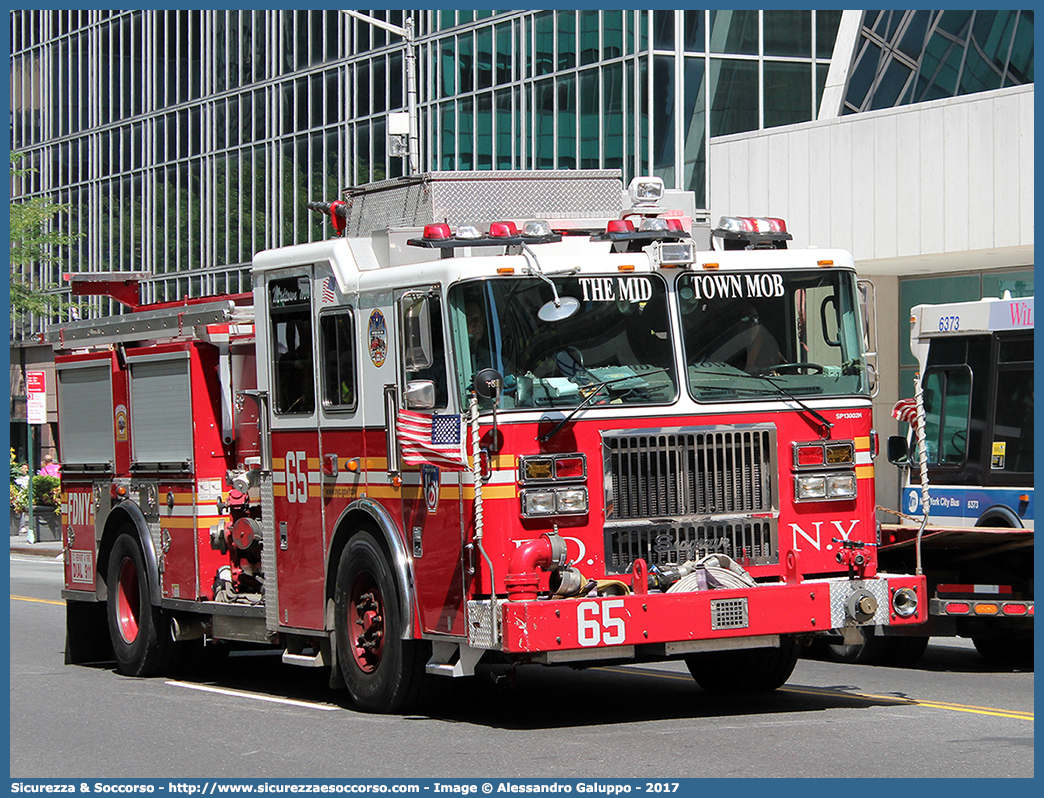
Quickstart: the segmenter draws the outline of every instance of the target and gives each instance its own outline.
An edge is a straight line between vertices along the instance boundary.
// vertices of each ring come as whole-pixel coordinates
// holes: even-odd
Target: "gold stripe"
[[[857,479],[874,479],[874,465],[866,465],[864,466],[857,466],[855,469]]]
[[[10,595],[11,600],[24,601],[36,603],[41,603],[59,605],[65,605],[65,601],[50,600],[23,596],[12,594]]]
[[[870,447],[870,440],[869,435],[865,437],[856,437],[854,440],[855,447],[857,451],[869,451]]]

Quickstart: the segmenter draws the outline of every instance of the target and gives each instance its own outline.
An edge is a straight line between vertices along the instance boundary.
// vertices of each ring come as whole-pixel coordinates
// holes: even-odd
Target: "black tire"
[[[690,655],[684,659],[693,678],[707,693],[752,693],[773,691],[787,682],[795,667],[799,653],[799,646],[791,638],[782,638],[778,648],[768,648],[733,650]]]
[[[169,667],[174,649],[173,634],[169,620],[159,608],[152,605],[150,588],[141,548],[133,532],[120,532],[109,557],[107,575],[107,615],[110,639],[118,670],[125,675],[144,677],[162,674]]]
[[[402,640],[401,602],[387,559],[373,532],[365,528],[350,539],[339,559],[335,590],[335,635],[338,663],[349,693],[355,705],[364,712],[391,713],[406,711],[417,703],[423,692],[428,646],[422,641]]]
[[[828,643],[829,656],[836,662],[854,664],[876,665],[884,662],[890,649],[889,639],[875,634],[874,627],[865,626],[857,628],[862,638],[860,643],[849,645],[841,643]]]
[[[975,647],[982,657],[993,663],[1006,665],[1031,663],[1033,659],[1033,640],[1032,635],[1025,636],[1007,635],[1009,636],[985,637],[977,636],[972,638]]]
[[[884,664],[894,667],[910,667],[917,663],[926,651],[929,641],[928,636],[893,636],[895,637],[881,638],[887,642],[887,648],[884,660]]]

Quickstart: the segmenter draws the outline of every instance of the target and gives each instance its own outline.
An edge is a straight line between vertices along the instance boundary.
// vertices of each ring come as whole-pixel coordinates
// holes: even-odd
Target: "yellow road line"
[[[11,594],[11,599],[14,600],[58,605],[62,606],[66,605],[64,601],[52,600],[28,597]]]
[[[945,702],[895,696],[848,692],[833,690],[791,687],[783,686],[779,691],[784,692],[825,697],[846,697],[889,702],[898,705],[910,705],[1016,719],[1033,721],[1035,715],[1031,712],[965,705]],[[687,674],[641,670],[618,666],[599,669],[619,673],[625,673],[687,681],[691,679]]]

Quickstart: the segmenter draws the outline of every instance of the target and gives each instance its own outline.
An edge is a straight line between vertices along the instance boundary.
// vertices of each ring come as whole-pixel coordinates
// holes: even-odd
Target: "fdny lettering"
[[[633,278],[611,277],[602,278],[580,278],[579,282],[582,289],[584,301],[603,302],[623,301],[628,302],[644,302],[649,300],[652,296],[653,291],[651,283],[648,278],[640,277]]]
[[[782,297],[785,293],[782,274],[712,274],[694,276],[691,282],[696,300]]]
[[[807,532],[795,522],[790,524],[793,536],[793,551],[801,552],[798,537],[802,537],[807,541],[817,550],[822,551],[822,537],[821,533],[823,522],[819,521],[812,523],[814,537]],[[841,521],[834,521],[830,522],[836,530],[842,541],[848,541],[857,524],[859,523],[859,519],[850,520],[847,531],[843,527]]]
[[[68,518],[68,524],[75,526],[84,526],[93,525],[93,498],[90,492],[69,492],[67,496]]]

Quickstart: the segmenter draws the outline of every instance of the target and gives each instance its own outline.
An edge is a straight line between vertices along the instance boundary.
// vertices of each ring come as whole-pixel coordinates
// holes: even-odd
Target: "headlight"
[[[839,473],[817,474],[808,474],[795,476],[794,482],[795,488],[795,500],[799,502],[834,500],[849,500],[857,497],[857,481],[854,472],[846,472]]]
[[[587,489],[582,487],[570,487],[553,489],[528,489],[521,492],[522,513],[524,517],[538,517],[554,515],[565,515],[584,514],[588,512],[588,498]]]
[[[806,501],[826,498],[826,478],[823,476],[802,476],[795,479],[795,498],[799,501]]]
[[[587,492],[585,488],[571,488],[556,490],[556,506],[559,513],[571,514],[586,513],[588,505],[587,498]]]
[[[856,494],[856,479],[854,474],[850,473],[845,474],[831,475],[826,478],[826,492],[827,498],[835,499],[850,498],[855,498]]]
[[[555,511],[555,499],[554,492],[549,490],[528,490],[521,493],[523,515],[528,517],[552,515]]]

